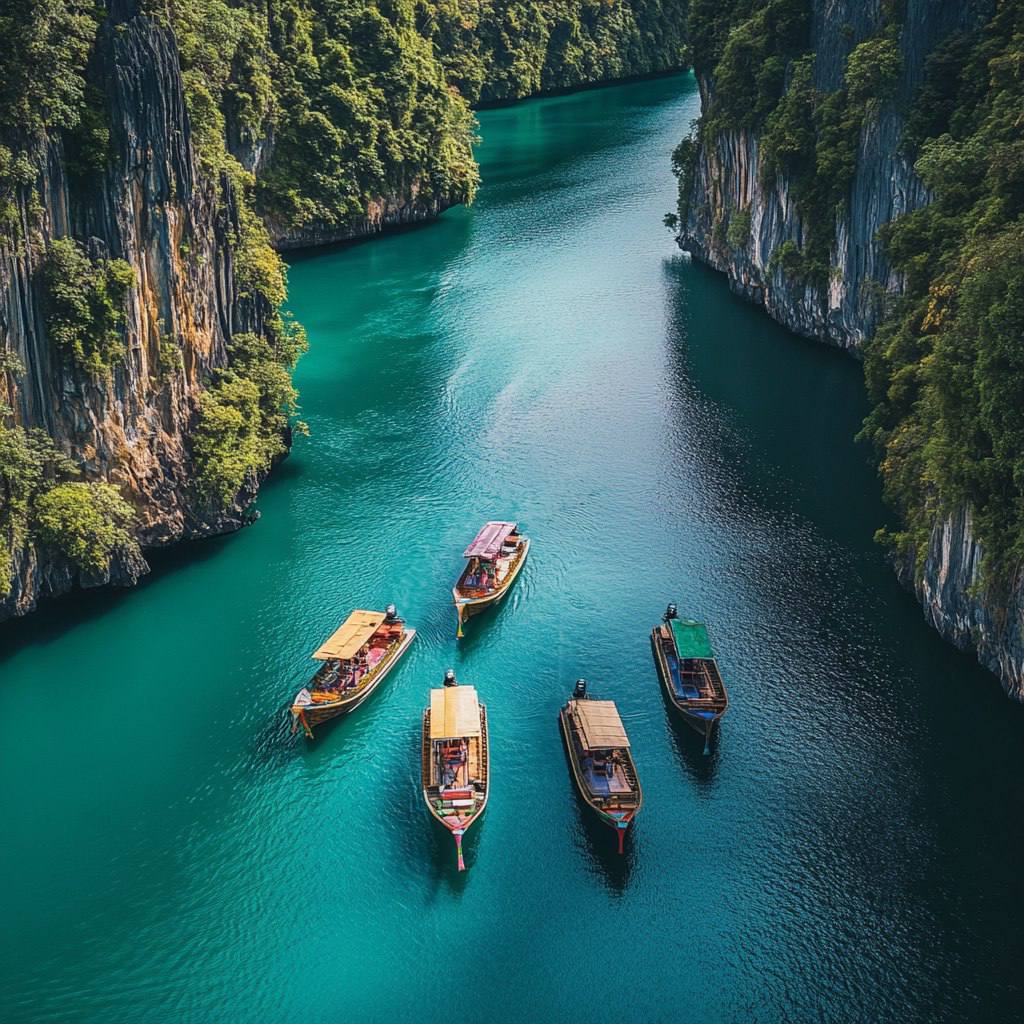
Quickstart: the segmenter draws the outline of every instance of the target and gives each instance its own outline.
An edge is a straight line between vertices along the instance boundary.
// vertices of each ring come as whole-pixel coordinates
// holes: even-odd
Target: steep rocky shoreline
[[[128,498],[136,511],[138,539],[144,548],[234,530],[252,519],[247,510],[259,482],[254,478],[230,507],[214,509],[197,495],[187,439],[205,377],[228,362],[227,341],[238,330],[262,331],[269,308],[260,294],[242,295],[233,271],[233,239],[238,230],[229,182],[222,183],[225,201],[219,199],[216,185],[198,175],[173,34],[152,20],[130,14],[122,20],[112,17],[101,30],[93,63],[111,119],[113,159],[87,188],[71,180],[61,137],[50,139],[33,154],[38,180],[18,193],[18,224],[0,235],[0,331],[26,372],[8,382],[16,424],[44,429],[63,449],[76,455],[87,478],[110,481]],[[127,260],[137,273],[125,315],[125,356],[106,379],[94,379],[57,358],[46,334],[37,271],[48,241],[70,235],[88,239],[91,248]],[[0,618],[26,613],[42,600],[81,586],[133,584],[149,567],[138,555],[114,554],[107,573],[81,572],[57,552],[29,543],[13,552],[13,587],[0,602]],[[166,366],[167,338],[172,338],[180,356]]]
[[[975,27],[995,10],[991,0],[944,4],[907,0],[899,36],[901,71],[893,96],[865,120],[860,132],[853,177],[845,207],[836,214],[827,283],[821,284],[789,273],[775,256],[786,242],[803,247],[810,229],[786,173],[763,174],[763,131],[743,127],[699,137],[678,243],[699,260],[726,274],[731,288],[795,332],[840,347],[857,357],[880,323],[888,297],[901,295],[906,283],[887,258],[878,231],[895,217],[926,205],[931,199],[902,143],[907,106],[923,79],[927,57],[953,32]],[[956,647],[975,650],[979,660],[998,676],[1009,696],[1024,700],[1024,586],[1018,576],[1008,587],[992,588],[981,583],[982,550],[973,533],[970,510],[961,508],[934,521],[926,557],[914,564],[897,559],[898,578],[920,599],[928,621]],[[810,0],[810,50],[814,52],[813,86],[824,94],[841,86],[846,60],[856,45],[881,30],[884,6]],[[709,68],[697,68],[704,112],[714,105],[716,85]],[[749,218],[749,229],[741,245],[729,226],[738,215]]]

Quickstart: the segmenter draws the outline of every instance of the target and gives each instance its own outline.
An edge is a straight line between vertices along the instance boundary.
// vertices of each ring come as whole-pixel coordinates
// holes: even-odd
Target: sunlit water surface
[[[685,261],[660,222],[675,200],[668,155],[699,110],[692,79],[678,77],[527,103],[481,114],[483,188],[476,204],[412,232],[294,261],[290,299],[312,342],[296,376],[311,433],[263,490],[260,521],[242,534],[166,554],[137,593],[74,597],[0,631],[0,739],[4,890],[0,1020],[14,1022],[671,1021],[1012,1021],[1022,1014],[1024,719],[989,676],[941,642],[894,579],[870,538],[885,517],[868,453],[851,442],[865,409],[859,366],[840,354],[787,334],[730,294],[723,279]],[[491,711],[493,790],[486,816],[467,841],[468,872],[457,875],[452,844],[430,824],[417,789],[419,712],[448,664],[478,689]],[[307,741],[289,734],[285,705],[314,667],[307,655],[353,606],[379,607],[393,599],[420,633],[406,660],[360,713]],[[647,802],[622,859],[611,833],[589,822],[570,785],[555,712],[578,675],[622,708]],[[733,702],[711,756],[668,719],[651,664],[647,633],[669,599],[709,622]],[[535,547],[513,596],[457,644],[449,591],[466,540],[492,515],[519,518]]]

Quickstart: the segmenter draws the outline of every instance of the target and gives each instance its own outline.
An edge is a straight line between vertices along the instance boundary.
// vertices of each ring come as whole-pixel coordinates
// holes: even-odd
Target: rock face
[[[922,80],[926,58],[951,32],[976,26],[994,11],[993,0],[966,0],[962,3],[937,3],[932,0],[907,0],[900,37],[902,68],[894,100],[866,120],[861,131],[854,175],[846,209],[837,216],[829,282],[824,288],[792,280],[770,257],[787,240],[802,246],[808,229],[783,173],[767,188],[762,184],[760,142],[757,131],[724,131],[698,149],[686,220],[680,225],[679,246],[728,276],[731,289],[762,306],[775,319],[796,332],[840,347],[855,355],[877,327],[885,294],[899,294],[904,284],[888,263],[876,233],[888,220],[929,202],[929,195],[901,148],[904,109]],[[962,509],[934,524],[927,557],[917,572],[910,566],[898,566],[899,578],[918,595],[930,623],[959,648],[976,650],[979,660],[997,674],[1010,696],[1024,700],[1024,580],[1000,594],[978,588],[981,551],[972,534],[970,510]],[[810,48],[815,52],[814,86],[825,93],[841,87],[846,57],[854,46],[880,29],[881,5],[843,0],[808,0],[812,11]],[[726,238],[730,220],[743,209],[750,213],[750,229],[746,244],[734,248]],[[711,75],[698,76],[705,111],[716,95]]]
[[[418,188],[414,185],[407,196],[394,195],[371,200],[367,205],[366,215],[349,222],[343,226],[324,224],[295,228],[275,222],[274,218],[267,218],[267,225],[275,246],[281,251],[325,245],[366,237],[408,226],[438,217],[451,203],[437,198],[419,199]]]
[[[759,135],[748,131],[724,131],[699,151],[687,221],[681,225],[680,245],[702,261],[727,274],[733,290],[764,306],[772,317],[796,332],[855,352],[878,324],[881,292],[898,293],[902,283],[891,269],[876,237],[879,229],[891,219],[926,203],[929,195],[901,149],[902,109],[922,80],[926,56],[954,30],[972,27],[993,8],[990,0],[970,0],[955,4],[908,0],[900,40],[903,63],[895,100],[866,122],[861,134],[847,210],[836,219],[830,281],[825,289],[789,281],[781,267],[770,268],[771,256],[787,240],[801,245],[808,231],[782,173],[769,190],[762,187]],[[813,85],[824,93],[841,87],[846,58],[855,46],[878,30],[882,15],[878,4],[861,4],[848,0],[812,0],[811,48],[815,53]],[[750,209],[751,227],[748,242],[738,249],[728,245],[724,228],[737,211]],[[704,110],[710,106],[716,88],[709,75],[700,75],[699,83]]]
[[[961,510],[934,526],[922,571],[915,573],[912,566],[899,566],[901,581],[915,592],[923,605],[927,619],[940,633],[961,649],[975,649],[979,661],[999,677],[1008,694],[1018,700],[1024,700],[1024,581],[1018,576],[1005,591],[976,596],[974,590],[978,584],[983,551],[973,537],[971,519],[968,510]]]
[[[232,270],[232,241],[237,229],[230,185],[206,180],[197,171],[174,38],[167,28],[119,3],[101,28],[89,76],[101,87],[111,129],[112,160],[88,181],[72,181],[60,137],[43,142],[34,154],[37,184],[17,196],[19,228],[0,232],[0,349],[12,350],[26,369],[11,389],[15,423],[43,429],[81,463],[86,479],[110,481],[135,506],[140,544],[150,547],[235,529],[246,523],[258,480],[250,480],[232,507],[214,512],[196,496],[187,438],[204,378],[227,363],[227,340],[235,331],[261,332],[269,309],[260,296],[241,296]],[[91,252],[125,259],[135,271],[136,283],[127,304],[124,357],[107,380],[91,379],[59,358],[46,335],[37,270],[48,240],[69,235],[86,240]],[[57,554],[28,545],[14,552],[14,586],[0,605],[0,619],[27,612],[42,598],[65,592],[74,585],[133,584],[149,567],[137,557],[118,558],[100,577],[79,574]]]

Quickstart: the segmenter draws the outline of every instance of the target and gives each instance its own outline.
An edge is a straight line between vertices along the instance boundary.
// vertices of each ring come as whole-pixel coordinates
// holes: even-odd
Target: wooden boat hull
[[[484,785],[482,800],[469,818],[442,815],[435,806],[429,792],[431,785],[430,762],[430,709],[424,711],[422,723],[421,754],[421,778],[422,794],[431,818],[453,837],[456,845],[458,865],[460,871],[465,870],[462,851],[462,839],[466,832],[482,818],[489,800],[489,746],[488,725],[486,705],[480,704],[481,719],[480,754],[483,767]]]
[[[313,738],[313,728],[331,720],[351,713],[367,701],[377,689],[404,654],[417,634],[413,627],[405,630],[398,646],[380,665],[369,683],[352,694],[336,701],[303,705],[293,705],[291,710],[295,723],[302,725],[308,738]]]
[[[520,573],[526,561],[531,543],[529,538],[523,538],[521,553],[504,583],[492,593],[478,597],[471,597],[463,595],[457,585],[452,591],[453,599],[459,618],[459,635],[461,635],[461,626],[464,621],[482,612],[501,601],[508,592]]]
[[[579,796],[600,822],[617,833],[619,844],[619,854],[623,852],[624,835],[643,806],[643,793],[637,776],[637,791],[638,801],[635,807],[623,810],[607,810],[599,805],[590,794],[579,765],[577,753],[572,738],[571,729],[568,723],[566,707],[559,709],[559,723],[574,783]],[[635,776],[635,764],[633,770]]]
[[[673,684],[672,668],[659,636],[659,627],[654,627],[650,636],[652,651],[658,676],[663,693],[671,708],[676,712],[678,719],[701,736],[708,740],[713,729],[718,724],[728,708],[728,698],[723,689],[723,696],[721,700],[711,704],[707,702],[691,703],[679,697]]]

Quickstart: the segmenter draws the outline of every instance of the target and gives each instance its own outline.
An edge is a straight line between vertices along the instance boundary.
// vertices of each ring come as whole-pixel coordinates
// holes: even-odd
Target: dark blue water
[[[659,221],[674,201],[667,156],[698,111],[692,80],[682,76],[526,104],[481,115],[483,189],[476,205],[414,232],[295,261],[291,301],[312,340],[297,377],[311,431],[260,497],[261,521],[237,536],[172,552],[137,593],[73,598],[0,632],[0,859],[4,880],[0,1018],[6,1022],[673,1021],[1010,1021],[1022,1018],[1024,721],[991,678],[929,631],[870,539],[885,518],[868,454],[851,443],[866,408],[858,365],[840,354],[787,334],[680,255]],[[449,663],[490,708],[493,771],[491,805],[467,843],[468,872],[457,874],[451,841],[430,823],[418,791],[419,713]],[[407,658],[368,705],[308,743],[289,734],[286,703],[314,668],[307,655],[354,606],[378,607],[393,599],[420,633]],[[571,788],[555,714],[577,675],[620,704],[645,790],[645,805],[621,859],[611,832],[590,822]],[[711,755],[668,718],[651,662],[647,633],[668,600],[709,623],[733,702]],[[459,647],[449,593],[464,545],[486,517],[517,517],[535,542],[526,572],[501,610],[471,622]]]

